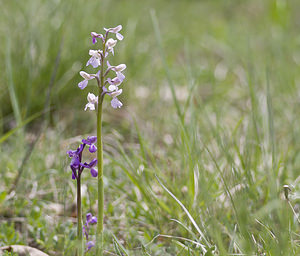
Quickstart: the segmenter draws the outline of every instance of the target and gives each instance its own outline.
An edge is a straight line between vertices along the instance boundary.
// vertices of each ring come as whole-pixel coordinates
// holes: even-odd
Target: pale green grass
[[[297,1],[274,0],[258,1],[87,1],[1,1],[4,14],[0,17],[0,39],[7,47],[0,48],[0,67],[3,71],[0,81],[1,101],[0,170],[0,246],[8,244],[30,244],[55,255],[71,255],[76,232],[72,211],[75,200],[75,183],[71,178],[66,150],[77,146],[82,137],[95,133],[95,115],[83,111],[87,90],[81,91],[76,87],[81,77],[77,74],[84,66],[91,43],[89,31],[100,31],[103,26],[123,25],[125,40],[117,45],[114,61],[127,64],[126,79],[123,98],[124,108],[118,111],[112,110],[106,101],[104,114],[105,202],[105,241],[106,255],[209,255],[299,255],[299,223],[295,215],[299,214],[300,136],[299,86],[300,44],[298,16],[300,5]],[[61,45],[58,71],[51,92],[50,124],[43,132],[25,168],[15,194],[7,194],[30,143],[36,134],[40,123],[35,117],[44,109],[46,94]],[[96,181],[86,172],[83,182],[84,187],[83,212],[96,211]],[[290,185],[289,203],[284,197],[283,185]],[[54,202],[61,213],[54,212]]]

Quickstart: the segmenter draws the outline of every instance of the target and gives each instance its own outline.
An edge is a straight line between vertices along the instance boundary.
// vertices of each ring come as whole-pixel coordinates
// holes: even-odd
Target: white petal
[[[126,69],[126,65],[125,64],[121,64],[119,65],[114,67],[114,69],[116,72],[120,72]]]
[[[84,110],[86,111],[88,107],[90,110],[95,110],[95,105],[92,103],[87,103]]]
[[[116,38],[121,41],[122,39],[123,41],[123,37],[124,38],[122,34],[118,33],[116,33]]]
[[[114,91],[118,89],[118,87],[114,85],[110,85],[108,88],[109,91]]]
[[[122,81],[125,79],[125,75],[120,72],[116,72],[116,74],[119,80]]]
[[[118,90],[114,92],[113,92],[110,94],[113,98],[118,96],[122,93],[122,89],[121,89],[119,90]]]
[[[97,58],[100,58],[101,56],[97,50],[89,50],[89,55]]]
[[[107,40],[106,45],[110,51],[116,44],[117,42],[117,40],[115,40],[111,38]]]
[[[80,71],[80,75],[86,80],[88,80],[92,79],[91,75],[83,71]]]
[[[87,98],[87,99],[89,102],[93,102],[93,100],[97,97],[92,93],[88,93]]]
[[[116,33],[118,33],[121,29],[122,31],[122,25],[118,25],[117,27],[113,28],[112,28],[111,32]]]

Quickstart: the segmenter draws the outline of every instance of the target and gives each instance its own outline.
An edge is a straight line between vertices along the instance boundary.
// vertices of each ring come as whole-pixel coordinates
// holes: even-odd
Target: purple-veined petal
[[[100,59],[93,56],[88,60],[88,61],[86,65],[86,66],[91,65],[92,65],[93,68],[98,68],[96,67],[100,66]]]
[[[88,84],[88,80],[85,80],[81,81],[79,84],[78,82],[78,87],[83,90]]]
[[[96,169],[92,168],[91,168],[90,172],[91,172],[92,177],[97,177],[98,175],[98,171]]]
[[[80,164],[81,166],[85,168],[89,168],[89,169],[94,167],[97,163],[97,159],[93,159],[89,164],[85,162],[84,164]]]
[[[107,81],[110,85],[117,85],[117,86],[121,84],[122,83],[122,79],[121,81],[118,77],[116,77],[112,79],[110,78],[108,78]]]
[[[93,77],[92,75],[87,73],[88,72],[82,71],[79,72],[79,73],[85,80],[89,80],[94,79],[94,75]]]
[[[118,96],[122,93],[122,89],[120,89],[118,90],[111,93],[110,92],[110,96],[114,98]]]
[[[125,79],[125,75],[120,72],[117,72],[116,74],[119,80],[122,81]]]
[[[85,143],[89,145],[94,143],[96,143],[97,139],[97,136],[88,136],[87,139],[87,140],[90,144],[87,143]]]
[[[66,153],[70,156],[68,157],[74,157],[77,151],[68,150]]]
[[[124,64],[119,64],[119,65],[114,67],[114,71],[119,72],[121,72],[126,69],[126,65]]]
[[[79,168],[80,164],[80,162],[78,158],[78,156],[74,156],[71,161],[70,165],[72,169],[74,168],[75,169]]]
[[[122,34],[118,33],[116,33],[116,38],[119,40],[123,40],[123,38],[124,38]]]
[[[112,33],[117,33],[122,29],[122,25],[119,25],[113,28],[107,28],[109,29],[105,28],[104,29],[104,30]]]
[[[116,109],[117,108],[121,108],[123,105],[115,96],[111,101],[111,106]]]
[[[97,159],[93,159],[89,164],[90,168],[94,167],[97,163]]]
[[[93,153],[97,151],[97,147],[93,144],[91,144],[90,148],[89,146],[89,150],[92,154]]]

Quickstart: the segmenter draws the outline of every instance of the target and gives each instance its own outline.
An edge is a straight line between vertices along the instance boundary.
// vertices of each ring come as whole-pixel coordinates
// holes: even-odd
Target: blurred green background
[[[72,218],[72,205],[75,198],[74,183],[70,178],[66,150],[77,146],[82,137],[95,133],[95,113],[83,111],[88,93],[95,91],[97,84],[90,82],[88,88],[82,91],[76,86],[81,79],[79,71],[95,72],[91,67],[85,67],[89,49],[96,49],[90,38],[91,30],[102,34],[102,28],[123,25],[124,40],[117,43],[111,63],[116,65],[124,62],[127,66],[121,99],[124,104],[122,109],[114,110],[106,100],[104,110],[104,129],[106,212],[106,241],[107,255],[204,255],[299,255],[298,197],[300,190],[298,179],[300,172],[299,136],[300,62],[300,2],[296,0],[172,0],[143,0],[79,1],[1,0],[0,5],[0,70],[0,141],[1,145],[0,192],[0,246],[14,243],[29,244],[56,255],[69,255],[76,231]],[[89,185],[85,187],[84,208],[92,210],[95,203],[96,183],[86,173],[84,183]],[[158,184],[155,174],[185,206],[197,223],[197,228],[180,205]],[[285,200],[282,191],[283,184],[291,187],[290,201]],[[21,168],[21,174],[16,188],[12,187]],[[205,240],[198,230],[204,233]],[[171,237],[156,236],[161,234]]]

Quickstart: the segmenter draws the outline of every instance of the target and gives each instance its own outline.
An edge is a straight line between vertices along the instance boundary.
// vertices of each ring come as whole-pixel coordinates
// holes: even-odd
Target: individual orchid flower
[[[116,34],[116,38],[119,40],[123,40],[123,35],[122,35],[118,32],[122,29],[122,25],[118,25],[117,27],[113,28],[107,28],[109,29],[104,28],[104,30],[107,32],[105,33],[111,32],[109,33],[114,33]]]
[[[111,105],[114,109],[119,108],[121,108],[123,106],[122,102],[117,99],[119,98],[114,97],[111,101]]]
[[[108,96],[109,94],[112,98],[111,102],[111,106],[114,108],[121,108],[123,106],[122,102],[118,100],[117,96],[118,96],[122,93],[122,89],[118,89],[120,90],[116,90],[112,92],[108,93]]]
[[[124,64],[120,64],[116,66],[111,66],[109,62],[110,61],[107,61],[107,65],[108,67],[107,71],[114,70],[112,71],[116,72],[116,74],[119,79],[119,80],[123,81],[125,79],[125,75],[122,73],[120,73],[126,69],[126,65]]]
[[[102,34],[99,34],[95,32],[91,32],[92,40],[92,41],[94,45],[97,41],[97,38],[99,38],[103,41],[104,38]]]
[[[98,96],[96,96],[92,93],[88,93],[88,94],[87,98],[88,102],[86,105],[84,110],[86,111],[89,107],[90,110],[95,110],[95,105],[99,104],[98,103]]]
[[[114,49],[113,49],[117,42],[117,40],[115,40],[111,38],[107,40],[106,45],[107,50],[113,54],[114,56]]]
[[[97,217],[92,215],[91,213],[87,213],[86,218],[86,225],[90,224],[94,224],[97,223]]]
[[[112,70],[116,72],[121,72],[125,70],[126,68],[126,64],[120,64],[116,66],[114,66],[110,65],[109,61],[107,61],[107,65],[109,70]]]
[[[91,56],[89,60],[87,61],[86,66],[91,65],[92,65],[93,68],[98,68],[96,67],[100,66],[101,62],[100,59],[101,61],[101,56],[102,52],[97,50],[89,50],[89,55]]]
[[[81,164],[83,163],[80,163],[81,166],[85,168],[88,168],[89,169],[94,167],[97,163],[97,159],[93,159],[90,163],[84,162],[86,163]]]
[[[83,139],[82,142],[83,143],[87,145],[89,145],[89,150],[92,154],[93,153],[97,151],[97,146],[96,148],[95,144],[97,141],[97,136],[88,136],[87,139]]]
[[[84,71],[80,71],[80,75],[85,79],[79,83],[78,82],[78,87],[83,90],[88,84],[88,81],[94,79],[95,77],[95,75],[93,75],[89,74]]]
[[[115,97],[119,96],[122,92],[122,89],[119,89],[119,90],[111,92],[112,93],[109,93],[110,96],[114,98]]]
[[[108,78],[107,81],[110,85],[114,85],[119,86],[123,81],[122,77],[118,78],[120,77],[116,77],[112,79],[110,78]]]

